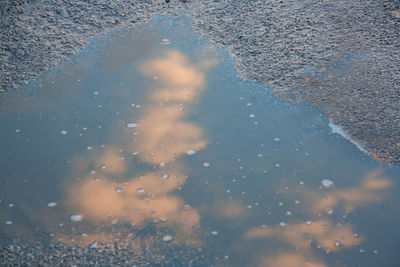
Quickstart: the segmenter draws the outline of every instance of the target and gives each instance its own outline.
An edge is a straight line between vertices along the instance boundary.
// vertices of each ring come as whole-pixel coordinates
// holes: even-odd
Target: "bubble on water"
[[[165,38],[161,40],[160,44],[163,45],[167,45],[171,44],[171,41],[168,39]]]
[[[16,129],[15,132],[18,133],[20,132],[20,129]]]
[[[276,142],[279,142],[280,140],[280,138],[276,138],[278,137],[274,138],[275,143]]]
[[[80,222],[82,220],[82,216],[77,214],[72,215],[70,216],[70,220],[76,222]]]
[[[309,220],[305,222],[307,225],[311,225],[312,223],[313,222]]]
[[[93,150],[93,147],[89,146],[88,145],[87,150]]]
[[[276,162],[275,167],[280,167],[280,165],[281,164],[277,163]]]
[[[252,103],[249,102],[245,105],[249,106],[252,106]]]
[[[163,241],[167,243],[171,242],[173,239],[174,238],[170,235],[166,235],[163,237]]]
[[[286,211],[286,216],[291,216],[292,214],[292,212],[290,211]]]
[[[290,187],[286,186],[285,185],[284,190],[288,190],[289,188]]]
[[[252,208],[252,205],[250,205],[246,206],[250,209]]]
[[[364,253],[364,249],[361,249],[360,247],[359,251],[360,253]]]
[[[328,179],[323,179],[321,183],[324,188],[330,188],[334,186],[334,185],[333,181],[332,181]]]
[[[89,249],[95,249],[99,248],[97,242],[94,242],[89,245]]]
[[[204,162],[203,165],[205,167],[209,167],[210,165],[210,163],[206,162]]]
[[[287,224],[284,222],[280,222],[279,225],[283,227],[284,226]]]
[[[67,131],[66,130],[62,130],[59,132],[63,135],[66,135],[67,133]]]
[[[99,95],[99,92],[96,91],[92,94],[96,95]]]
[[[55,202],[50,202],[46,205],[51,208],[52,208],[56,206],[58,204]]]
[[[304,181],[300,181],[299,183],[300,185],[304,185]]]
[[[5,221],[6,226],[7,225],[11,225],[13,222],[9,220],[7,221]]]
[[[114,190],[118,193],[122,192],[122,188],[119,187]]]
[[[262,157],[263,156],[260,152],[260,154],[258,154],[258,157]]]
[[[218,235],[218,231],[212,231],[211,234],[215,236]]]
[[[169,174],[163,174],[161,177],[165,179],[168,179],[169,178]]]
[[[342,243],[340,241],[336,241],[335,243],[335,247],[341,247],[342,245]]]
[[[373,250],[374,255],[375,254],[378,254],[378,250]]]
[[[327,213],[330,215],[335,211],[332,209],[328,209]]]
[[[12,203],[11,203],[7,205],[9,206],[7,207],[11,207],[9,208],[16,206]]]
[[[101,169],[106,169],[108,167],[105,165],[101,165]]]
[[[128,122],[124,125],[128,128],[133,128],[137,126],[137,124],[133,122]]]
[[[142,188],[138,188],[137,191],[138,193],[142,194],[146,191]]]
[[[278,204],[279,206],[283,206],[283,202],[279,202]]]
[[[254,118],[255,116],[255,114],[249,114],[250,119],[251,118]]]
[[[354,237],[358,238],[359,236],[359,234],[358,233],[354,233]]]
[[[299,200],[295,200],[294,202],[295,204],[299,204],[301,202]]]

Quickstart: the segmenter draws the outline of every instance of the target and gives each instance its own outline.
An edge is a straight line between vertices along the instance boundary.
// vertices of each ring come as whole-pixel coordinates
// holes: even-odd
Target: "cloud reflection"
[[[199,150],[205,147],[208,142],[203,137],[203,131],[199,126],[185,121],[184,119],[187,114],[186,108],[199,94],[205,86],[205,70],[215,64],[216,60],[205,60],[197,64],[192,64],[186,56],[176,50],[172,50],[167,52],[164,57],[151,60],[140,66],[140,71],[146,76],[150,78],[156,79],[156,87],[150,97],[149,107],[145,115],[141,120],[137,128],[137,142],[132,145],[132,150],[138,152],[141,160],[154,164],[158,164],[175,160],[180,156],[190,150]]]
[[[84,171],[86,166],[94,166],[95,174],[84,175],[85,177],[70,187],[67,202],[73,211],[80,214],[87,220],[93,223],[100,223],[115,219],[131,223],[140,227],[144,226],[149,222],[162,222],[162,225],[172,227],[181,234],[187,235],[198,227],[200,218],[197,210],[184,203],[183,199],[173,193],[186,183],[184,168],[177,160],[190,149],[199,150],[205,147],[208,142],[204,137],[201,127],[184,120],[188,113],[187,108],[205,86],[205,71],[216,62],[208,60],[195,64],[191,63],[187,57],[178,51],[174,50],[168,52],[162,57],[145,62],[139,68],[143,75],[156,81],[155,87],[150,90],[148,101],[145,105],[143,117],[137,124],[135,136],[130,133],[123,138],[114,138],[102,153],[97,153],[83,163],[78,160],[77,170]],[[118,147],[123,147],[130,152],[137,152],[139,159],[143,162],[153,166],[153,170],[140,176],[128,177],[135,172],[122,155],[123,150]],[[124,127],[123,131],[133,130]],[[100,178],[93,178],[99,174]],[[124,147],[126,143],[131,144]]]
[[[327,265],[321,262],[315,261],[311,259],[311,260],[303,255],[294,253],[284,253],[280,255],[275,257],[263,259],[260,265],[258,266],[263,267],[275,266],[290,267],[326,267]]]
[[[245,234],[244,239],[250,242],[254,240],[260,240],[277,239],[290,246],[282,255],[268,257],[261,260],[260,266],[327,266],[322,262],[314,260],[315,256],[313,249],[314,245],[328,253],[337,251],[344,248],[349,248],[360,245],[364,241],[364,237],[356,234],[351,225],[346,223],[335,223],[333,219],[328,211],[338,210],[342,209],[346,213],[351,212],[370,203],[378,202],[382,200],[383,194],[383,190],[390,186],[391,181],[383,176],[381,170],[377,169],[366,174],[361,181],[359,186],[355,187],[340,189],[333,188],[316,190],[302,186],[302,190],[298,191],[303,199],[300,203],[306,203],[305,207],[305,211],[312,220],[299,222],[290,223],[274,226],[267,226],[255,227],[247,230]],[[292,199],[292,196],[288,195],[286,196]]]
[[[312,241],[317,243],[316,244],[328,252],[335,251],[343,247],[351,247],[360,244],[364,238],[360,237],[355,237],[350,225],[336,224],[327,219],[320,219],[309,224],[304,222],[296,224],[288,224],[284,226],[267,227],[269,226],[253,228],[246,232],[245,239],[249,240],[275,237],[291,245],[298,250],[300,250],[307,254],[311,254]]]
[[[392,183],[389,179],[382,177],[382,171],[378,169],[366,174],[360,186],[352,188],[339,189],[335,189],[331,191],[322,193],[320,192],[309,190],[305,193],[306,198],[312,203],[310,207],[313,212],[318,212],[327,211],[332,208],[337,207],[342,207],[347,212],[351,212],[360,207],[367,205],[367,204],[381,201],[383,196],[381,190],[387,188]]]

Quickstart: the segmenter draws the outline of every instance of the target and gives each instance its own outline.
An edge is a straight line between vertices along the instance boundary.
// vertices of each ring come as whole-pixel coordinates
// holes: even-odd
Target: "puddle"
[[[114,255],[120,246],[127,248],[127,254],[117,254],[131,264],[199,266],[304,266],[394,266],[397,260],[399,209],[398,168],[380,164],[367,156],[353,144],[331,130],[329,120],[310,107],[288,105],[269,93],[267,88],[237,78],[233,61],[226,50],[215,46],[191,30],[188,19],[156,16],[148,24],[132,29],[126,29],[96,38],[88,48],[75,58],[26,86],[23,93],[5,95],[0,101],[0,121],[3,126],[0,136],[0,211],[0,241],[2,246],[37,243],[65,245],[68,250],[112,251],[101,256]]]

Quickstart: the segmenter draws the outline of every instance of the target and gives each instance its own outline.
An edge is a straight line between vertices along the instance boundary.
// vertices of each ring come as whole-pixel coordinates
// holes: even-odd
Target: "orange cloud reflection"
[[[155,221],[167,220],[168,224],[174,224],[179,225],[180,229],[188,232],[199,223],[199,216],[195,209],[185,206],[182,199],[176,196],[169,194],[174,190],[184,183],[185,179],[182,174],[174,173],[169,173],[169,177],[166,179],[163,172],[150,173],[138,178],[134,178],[125,183],[114,183],[106,179],[95,180],[93,179],[86,179],[83,183],[71,188],[70,192],[71,196],[69,204],[88,219],[96,221],[103,221],[111,219],[109,218],[127,220],[134,224],[140,226],[144,225],[148,220]]]
[[[321,195],[321,193],[309,190],[306,195],[312,204],[311,208],[313,212],[318,212],[325,211],[336,206],[342,206],[346,212],[352,212],[355,208],[363,206],[369,203],[377,202],[381,201],[382,197],[380,190],[387,188],[392,183],[388,178],[381,177],[382,171],[378,169],[366,174],[360,186],[352,188],[340,189],[336,190],[334,189],[330,192],[325,193]]]
[[[343,247],[349,247],[357,245],[361,243],[363,239],[362,237],[355,237],[351,228],[349,225],[335,224],[331,223],[329,220],[321,219],[310,224],[305,223],[305,222],[297,224],[288,224],[284,226],[268,227],[269,226],[253,228],[248,231],[245,236],[245,239],[250,240],[254,239],[267,238],[274,236],[288,243],[297,249],[310,254],[311,252],[311,241],[315,241],[319,247],[324,248],[327,252],[331,251],[335,251]]]
[[[293,253],[285,253],[283,254],[275,257],[269,258],[264,259],[259,266],[262,267],[282,266],[283,267],[326,267],[325,263],[315,261],[311,261],[306,257],[302,255]]]
[[[189,150],[199,150],[203,148],[207,145],[207,141],[202,138],[203,134],[201,128],[191,123],[183,121],[183,113],[178,105],[167,105],[169,106],[164,106],[152,108],[140,123],[137,128],[137,142],[133,144],[132,150],[138,152],[141,160],[150,163],[157,164],[169,162],[174,160]]]
[[[185,107],[193,101],[198,95],[205,85],[205,70],[209,68],[216,63],[215,60],[205,60],[197,64],[192,64],[187,57],[178,51],[174,50],[167,52],[164,57],[151,60],[141,65],[140,70],[144,75],[157,80],[157,86],[153,91],[148,104],[149,108],[137,127],[137,142],[132,145],[132,150],[138,152],[141,160],[154,164],[158,164],[164,162],[174,161],[178,157],[190,150],[199,150],[203,148],[207,145],[207,141],[203,137],[203,133],[201,128],[191,123],[184,121],[186,114]]]
[[[200,217],[197,210],[184,203],[183,199],[174,194],[186,181],[182,166],[177,162],[178,158],[189,150],[200,150],[206,146],[207,142],[200,127],[184,120],[188,112],[181,107],[189,105],[205,86],[205,70],[216,62],[206,60],[197,64],[192,64],[187,57],[178,51],[168,51],[165,56],[145,62],[140,68],[141,72],[150,78],[157,77],[157,86],[149,93],[149,102],[144,104],[145,108],[143,117],[135,127],[136,135],[129,134],[122,138],[115,138],[100,155],[96,154],[87,160],[77,160],[78,172],[85,171],[85,166],[94,166],[101,174],[101,179],[94,179],[93,175],[87,175],[69,189],[67,202],[74,212],[80,214],[87,220],[94,222],[102,222],[116,219],[129,222],[140,227],[149,222],[158,222],[162,221],[162,225],[172,227],[185,236],[191,233],[199,224]],[[129,178],[128,172],[132,173],[126,161],[121,156],[121,151],[117,147],[123,147],[126,143],[130,144],[126,149],[136,152],[142,162],[153,164],[154,170],[138,177]],[[160,163],[169,163],[162,168],[158,167]]]

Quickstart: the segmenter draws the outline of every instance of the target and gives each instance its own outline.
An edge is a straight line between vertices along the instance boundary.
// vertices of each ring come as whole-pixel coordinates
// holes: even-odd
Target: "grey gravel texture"
[[[275,94],[292,103],[306,103],[316,106],[336,124],[340,126],[353,138],[359,141],[370,155],[382,161],[400,165],[400,1],[386,0],[280,0],[268,0],[240,1],[234,0],[150,1],[108,0],[104,1],[56,0],[31,1],[17,0],[1,0],[0,36],[1,40],[0,61],[0,92],[10,90],[34,78],[66,58],[75,54],[84,47],[90,37],[117,27],[134,25],[147,20],[153,14],[181,12],[193,18],[195,28],[215,42],[229,48],[237,63],[237,68],[241,77],[259,82],[271,88]]]
[[[209,266],[209,259],[205,259],[197,249],[188,249],[187,246],[172,246],[163,244],[144,247],[139,251],[132,246],[129,241],[121,240],[118,239],[111,243],[105,243],[97,242],[95,247],[92,246],[84,247],[77,245],[72,246],[61,243],[52,243],[34,242],[27,244],[11,244],[6,246],[0,247],[0,266],[86,266],[160,266]]]

